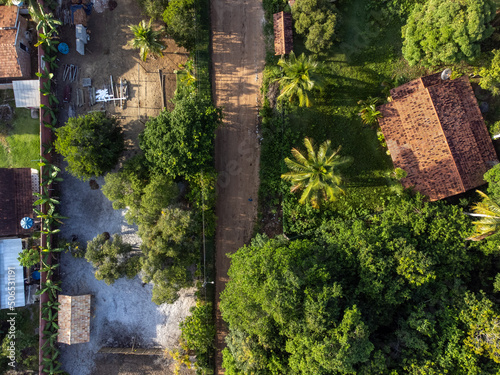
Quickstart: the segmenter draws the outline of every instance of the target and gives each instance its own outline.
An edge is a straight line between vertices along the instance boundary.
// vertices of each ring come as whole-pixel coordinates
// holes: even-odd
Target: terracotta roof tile
[[[415,80],[392,90],[393,102],[379,107],[384,117],[380,119],[380,125],[395,166],[403,169],[409,174],[402,182],[405,187],[413,186],[418,191],[426,195],[432,200],[437,200],[469,190],[483,184],[483,174],[498,161],[497,157],[468,79],[464,77],[454,80],[442,81],[439,73]]]
[[[62,295],[58,295],[58,301],[60,304],[60,310],[58,316],[58,323],[59,327],[58,334],[58,342],[69,344],[75,344],[89,342],[90,340],[90,318],[91,294],[74,296]]]
[[[0,28],[11,27],[16,27],[16,23],[18,8],[15,6],[2,6],[4,5],[0,6]]]
[[[293,39],[292,20],[292,16],[290,13],[280,12],[273,15],[274,25],[274,33],[275,55],[279,55],[288,54],[293,50]]]
[[[21,227],[20,222],[23,217],[33,217],[33,197],[31,179],[31,168],[17,168],[13,169],[1,168],[0,171],[0,237],[20,236],[32,234],[33,229],[26,230]]]

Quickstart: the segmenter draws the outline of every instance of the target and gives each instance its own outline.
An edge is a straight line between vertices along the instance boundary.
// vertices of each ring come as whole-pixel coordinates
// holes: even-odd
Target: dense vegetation
[[[403,30],[404,39],[403,50],[404,57],[413,65],[419,63],[430,66],[445,64],[458,63],[462,61],[471,62],[480,55],[480,43],[492,35],[493,27],[489,24],[495,16],[496,7],[492,0],[465,0],[461,1],[449,0],[430,0],[422,4],[416,5],[410,15],[407,23]]]
[[[64,157],[68,164],[67,170],[76,177],[83,180],[87,180],[95,176],[100,176],[114,168],[120,155],[124,148],[124,140],[122,130],[118,125],[118,121],[114,118],[109,118],[104,114],[100,112],[96,112],[74,118],[69,118],[66,125],[54,130],[57,137],[54,143],[56,151]]]
[[[320,72],[323,90],[307,92],[311,106],[301,106],[299,100],[280,100],[286,86],[275,83],[293,77],[293,73],[279,70],[280,60],[268,53],[263,88],[260,211],[259,233],[250,245],[242,248],[231,259],[230,280],[221,298],[221,310],[229,328],[223,366],[228,374],[443,374],[496,374],[500,361],[500,310],[498,294],[500,286],[500,220],[500,170],[497,166],[486,174],[489,200],[482,198],[488,217],[474,220],[464,213],[477,209],[481,196],[472,192],[456,203],[426,202],[425,197],[403,190],[399,182],[407,174],[402,169],[393,169],[377,122],[381,115],[376,106],[388,101],[389,90],[410,80],[442,69],[440,64],[448,64],[455,72],[453,77],[480,72],[481,79],[472,80],[490,92],[475,90],[481,100],[492,105],[485,116],[488,124],[498,123],[500,116],[494,94],[498,94],[498,37],[493,37],[495,6],[488,1],[380,0],[337,1],[335,39],[330,46],[306,57],[324,66]],[[303,192],[314,191],[323,173],[316,150],[302,153],[301,164],[308,160],[312,168],[305,170],[296,165],[297,179],[290,184],[279,179],[297,155],[295,150],[306,136],[314,139],[318,145],[330,139],[332,149],[342,146],[341,155],[352,158],[353,162],[343,173],[345,193],[325,201],[318,207],[289,190],[298,184]],[[268,0],[264,2],[267,21],[277,11],[290,9],[284,0]],[[296,56],[309,47],[306,39],[294,38]],[[474,241],[483,231],[489,235],[481,241]],[[500,125],[490,126],[490,133],[500,129]],[[316,167],[318,178],[311,178]]]
[[[499,265],[498,254],[486,256],[481,251],[481,243],[465,242],[472,228],[469,218],[457,207],[440,203],[424,203],[422,197],[390,199],[383,212],[363,219],[329,221],[319,227],[313,236],[294,241],[279,237],[272,240],[259,236],[247,247],[240,249],[232,258],[229,282],[221,298],[221,310],[231,329],[224,359],[228,373],[293,373],[308,374],[387,373],[392,370],[402,373],[477,373],[494,373],[500,362],[499,343],[492,340],[499,335],[497,297],[493,293],[493,278]]]

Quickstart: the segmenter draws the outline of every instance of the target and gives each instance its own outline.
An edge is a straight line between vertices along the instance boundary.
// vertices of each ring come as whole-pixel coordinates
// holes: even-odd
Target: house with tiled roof
[[[293,49],[293,37],[292,14],[285,12],[281,12],[273,14],[274,28],[274,35],[275,55],[280,55],[289,54]]]
[[[58,295],[58,301],[60,304],[58,318],[58,342],[70,345],[75,344],[90,342],[90,320],[91,294],[74,296],[64,295]]]
[[[0,83],[7,83],[13,80],[30,78],[31,74],[31,67],[29,47],[29,35],[27,35],[27,28],[28,26],[27,19],[19,14],[19,8],[15,6],[0,6]]]
[[[21,220],[25,217],[29,217],[33,218],[33,205],[35,197],[32,192],[38,192],[38,174],[36,170],[28,168],[0,168],[0,238],[7,237],[27,237],[33,234],[33,228],[25,229],[21,226]]]
[[[432,201],[459,194],[484,184],[483,175],[486,171],[498,163],[498,159],[469,80],[466,76],[452,80],[440,78],[442,74],[439,73],[417,79],[391,90],[392,101],[377,108],[384,116],[378,120],[395,167],[407,171],[407,177],[402,180],[403,186],[409,187],[429,197]]]

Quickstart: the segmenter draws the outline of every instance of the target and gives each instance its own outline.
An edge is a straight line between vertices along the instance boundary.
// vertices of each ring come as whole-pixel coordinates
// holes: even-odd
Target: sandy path
[[[218,219],[216,238],[216,301],[217,305],[216,318],[217,333],[216,342],[217,349],[216,368],[218,374],[223,374],[221,352],[225,345],[224,340],[227,330],[219,312],[219,296],[228,279],[229,260],[225,254],[234,252],[251,238],[257,211],[258,179],[259,173],[259,146],[257,137],[258,101],[265,55],[265,50],[262,29],[264,14],[260,0],[212,0],[211,7],[213,48],[214,96],[216,105],[224,108],[224,123],[217,133],[215,155],[217,169],[219,173],[217,206],[216,211]]]

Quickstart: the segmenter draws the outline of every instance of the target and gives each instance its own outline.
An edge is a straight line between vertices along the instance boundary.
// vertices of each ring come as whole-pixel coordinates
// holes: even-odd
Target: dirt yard
[[[187,60],[188,55],[171,40],[166,40],[167,48],[164,58],[140,62],[138,53],[126,45],[133,36],[127,25],[139,23],[142,18],[140,11],[134,0],[121,0],[113,11],[109,10],[105,0],[97,0],[88,22],[90,37],[84,57],[75,52],[75,28],[68,25],[63,27],[62,38],[70,47],[69,55],[60,55],[60,68],[56,74],[58,93],[60,100],[60,123],[65,122],[70,114],[74,116],[97,110],[105,110],[108,114],[117,116],[124,131],[128,146],[123,159],[138,153],[138,135],[143,130],[147,117],[157,115],[163,107],[159,72],[161,68],[164,79],[166,107],[170,108],[176,82],[174,70]],[[119,347],[156,347],[171,348],[176,345],[180,332],[177,324],[187,316],[190,306],[195,304],[194,289],[186,290],[175,304],[158,306],[151,302],[151,285],[144,285],[138,277],[132,280],[120,279],[112,285],[96,280],[91,265],[83,259],[77,259],[68,254],[62,254],[61,273],[63,281],[63,292],[70,294],[92,294],[91,337],[90,343],[62,347],[61,358],[64,370],[73,375],[118,375],[145,374],[156,375],[173,373],[170,360],[153,356],[98,354],[99,349],[104,346]],[[69,217],[62,228],[62,235],[68,239],[75,235],[82,244],[105,231],[122,235],[127,242],[137,245],[141,242],[136,233],[136,228],[127,224],[123,219],[124,211],[113,210],[111,204],[99,190],[91,190],[88,182],[82,182],[65,173],[61,188],[61,208],[64,215]],[[101,89],[110,85],[110,74],[115,84],[122,78],[129,82],[130,99],[121,107],[112,103],[89,106],[89,90],[82,85],[82,78],[90,78],[95,89]],[[64,79],[64,65],[78,65],[79,71],[74,82]],[[71,87],[71,99],[69,103],[62,103],[66,86]],[[83,94],[84,104],[78,107],[77,93],[80,89]],[[96,180],[102,186],[103,177]]]
[[[185,49],[177,47],[174,41],[168,38],[164,40],[167,46],[163,58],[153,59],[149,57],[145,63],[139,59],[139,52],[126,44],[134,37],[128,25],[137,25],[143,18],[135,0],[121,0],[115,9],[110,11],[106,4],[108,0],[98,0],[88,20],[88,29],[91,38],[85,48],[85,56],[80,55],[76,50],[75,26],[65,25],[62,29],[62,41],[68,44],[70,52],[66,55],[60,55],[59,68],[57,73],[58,93],[62,99],[67,86],[71,87],[71,99],[69,103],[61,103],[61,121],[66,121],[69,111],[78,115],[91,111],[104,110],[109,114],[117,116],[121,121],[127,141],[127,156],[134,154],[138,148],[138,135],[143,129],[148,116],[156,116],[163,108],[159,69],[161,70],[164,83],[165,106],[170,109],[174,108],[170,100],[173,96],[176,86],[176,78],[174,71],[187,61],[188,55]],[[89,89],[82,86],[82,78],[90,78],[92,86],[98,89],[109,88],[111,75],[116,90],[119,86],[120,79],[128,81],[130,99],[124,103],[123,108],[119,107],[119,101],[112,103],[89,105]],[[75,81],[64,80],[64,65],[78,65],[79,71]],[[77,96],[80,89],[85,102],[81,107],[77,106]],[[115,90],[115,97],[119,97],[119,92]],[[101,14],[95,10],[102,10]]]
[[[259,176],[258,109],[260,88],[264,65],[265,49],[262,31],[264,16],[261,0],[212,0],[211,8],[213,47],[214,97],[217,106],[222,106],[224,110],[224,124],[217,132],[216,141],[216,166],[219,173],[217,206],[216,213],[218,218],[216,238],[216,301],[217,305],[216,320],[217,332],[216,343],[217,347],[216,370],[218,374],[222,374],[221,361],[221,351],[225,346],[224,337],[228,333],[219,311],[219,296],[228,280],[227,272],[230,264],[226,254],[234,252],[250,240],[257,213]]]

